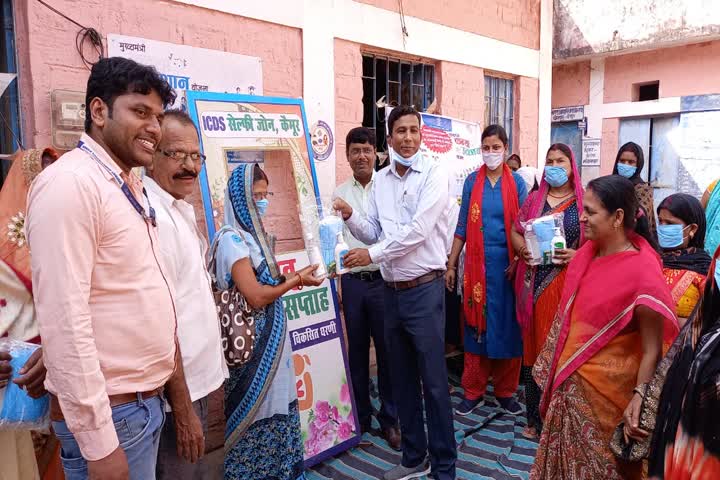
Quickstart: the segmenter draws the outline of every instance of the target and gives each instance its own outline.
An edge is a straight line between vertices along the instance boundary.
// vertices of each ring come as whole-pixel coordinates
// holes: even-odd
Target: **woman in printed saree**
[[[510,169],[503,161],[508,144],[506,131],[500,125],[490,125],[481,134],[484,166],[470,174],[464,183],[461,207],[446,274],[446,287],[452,291],[455,286],[457,263],[462,248],[466,245],[465,265],[463,279],[465,324],[464,343],[465,349],[462,381],[464,399],[456,410],[457,415],[467,415],[475,408],[483,404],[488,378],[492,375],[495,391],[495,396],[503,409],[516,415],[523,411],[513,396],[518,386],[522,353],[522,340],[515,314],[515,296],[508,272],[515,256],[510,237],[520,206],[527,196],[524,180]]]
[[[628,142],[621,147],[617,154],[613,174],[619,175],[629,179],[633,182],[638,200],[648,217],[650,232],[654,238],[656,234],[656,224],[654,202],[653,188],[649,183],[644,181],[641,176],[644,166],[644,156],[642,148],[637,144],[633,142]]]
[[[40,343],[39,331],[33,302],[31,274],[30,253],[24,235],[24,218],[29,187],[39,173],[58,158],[58,153],[52,148],[18,151],[13,156],[11,166],[0,193],[0,336],[33,343]],[[64,478],[60,458],[60,446],[55,436],[47,432],[20,430],[0,431],[0,480],[31,479],[55,480]],[[42,383],[44,372],[28,390],[32,397],[44,394]],[[41,355],[41,350],[27,361],[37,362]],[[6,359],[4,352],[0,352],[0,368]],[[0,389],[4,381],[2,367],[0,369]]]
[[[720,182],[720,179],[716,179],[706,190],[701,200],[702,205],[705,209],[707,225],[707,232],[705,245],[705,249],[709,254],[713,254],[720,245],[720,188],[716,188]]]
[[[716,480],[720,477],[720,379],[720,264],[717,251],[706,281],[703,297],[693,315],[683,328],[673,348],[678,350],[668,371],[659,404],[655,428],[651,444],[649,471],[651,478],[659,480],[666,479]]]
[[[225,387],[225,410],[227,422],[225,436],[225,480],[259,480],[264,479],[295,480],[303,477],[303,450],[301,439],[297,396],[286,322],[281,296],[289,290],[306,285],[318,286],[323,281],[312,276],[317,266],[306,267],[287,278],[281,276],[261,220],[268,206],[268,178],[258,165],[242,164],[235,169],[229,178],[225,204],[225,226],[216,234],[211,251],[211,267],[214,261],[215,269],[211,272],[220,289],[232,288],[233,283],[253,309],[256,328],[255,346],[250,360],[242,366],[230,368],[230,376]]]
[[[515,280],[516,310],[523,337],[523,381],[525,385],[526,411],[528,425],[523,434],[529,438],[536,438],[541,428],[539,410],[540,390],[532,378],[531,371],[537,357],[544,344],[552,322],[555,317],[562,292],[567,265],[573,257],[582,240],[579,218],[582,208],[583,190],[573,152],[566,144],[554,144],[548,149],[543,177],[538,191],[531,193],[521,209],[512,234],[513,245],[523,262],[519,264]],[[540,217],[560,213],[563,218],[567,249],[558,253],[559,264],[532,266],[526,264],[531,258],[524,241],[525,224]]]
[[[658,207],[658,237],[660,246],[663,250],[662,257],[664,274],[671,291],[672,299],[681,328],[694,310],[700,298],[711,261],[710,255],[704,250],[706,226],[705,214],[699,201],[691,195],[679,193],[667,196]]]
[[[583,200],[583,212],[580,219],[587,241],[577,252],[568,268],[558,314],[552,326],[546,343],[536,362],[533,373],[542,390],[540,409],[544,422],[536,459],[531,472],[531,480],[591,479],[640,479],[642,474],[642,462],[627,463],[617,459],[610,451],[609,442],[617,425],[625,419],[624,435],[637,439],[643,438],[644,432],[637,427],[637,418],[643,399],[634,391],[651,378],[664,348],[671,344],[677,333],[677,324],[669,291],[662,273],[660,258],[651,244],[645,216],[641,215],[632,182],[616,175],[594,179],[588,184]]]

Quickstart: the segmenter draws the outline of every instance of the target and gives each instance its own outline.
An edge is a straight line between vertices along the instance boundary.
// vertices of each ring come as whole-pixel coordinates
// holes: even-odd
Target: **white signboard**
[[[584,138],[583,141],[582,164],[583,167],[596,166],[600,166],[600,151],[601,139],[591,138]]]
[[[551,122],[561,122],[578,121],[583,120],[584,116],[584,106],[573,106],[571,107],[564,107],[560,108],[552,109],[551,114]]]
[[[240,94],[262,95],[262,67],[260,58],[219,51],[115,34],[108,34],[108,54],[132,59],[140,63],[154,66],[177,92],[179,98],[168,108],[178,108],[187,109],[184,91],[190,90]]]
[[[299,138],[305,135],[301,118],[293,114],[281,114],[246,112],[225,112],[211,111],[202,113],[201,120],[202,131],[209,137],[214,138]]]

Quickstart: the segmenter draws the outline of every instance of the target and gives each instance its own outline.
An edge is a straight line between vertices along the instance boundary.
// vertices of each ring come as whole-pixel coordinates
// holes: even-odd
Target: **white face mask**
[[[482,155],[483,161],[487,167],[489,169],[493,171],[502,165],[504,160],[504,152],[483,152]]]
[[[410,167],[419,159],[422,154],[419,149],[412,157],[407,158],[402,157],[399,153],[394,150],[391,150],[392,156],[394,161],[406,167]]]

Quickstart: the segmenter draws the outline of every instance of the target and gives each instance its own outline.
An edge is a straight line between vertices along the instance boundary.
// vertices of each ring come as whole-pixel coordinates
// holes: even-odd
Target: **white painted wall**
[[[544,169],[546,152],[550,145],[551,138],[552,82],[552,53],[553,31],[553,0],[541,0],[540,24],[540,47],[538,65],[539,73],[538,134],[538,169]]]

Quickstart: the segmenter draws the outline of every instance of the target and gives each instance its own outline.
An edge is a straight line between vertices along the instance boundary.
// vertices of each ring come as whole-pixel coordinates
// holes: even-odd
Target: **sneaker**
[[[430,473],[431,469],[430,462],[426,459],[419,465],[415,467],[406,467],[401,464],[384,473],[383,478],[385,480],[406,480],[421,477]]]
[[[464,398],[455,410],[455,413],[460,416],[465,416],[469,414],[476,408],[481,407],[485,404],[484,397],[475,400],[471,400]]]
[[[507,398],[499,398],[497,399],[499,403],[501,408],[505,410],[508,413],[514,415],[520,415],[523,411],[522,406],[516,401],[514,397],[509,397]]]

